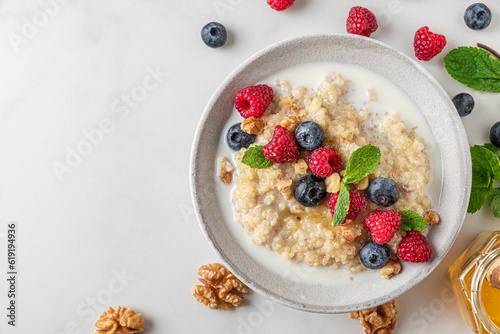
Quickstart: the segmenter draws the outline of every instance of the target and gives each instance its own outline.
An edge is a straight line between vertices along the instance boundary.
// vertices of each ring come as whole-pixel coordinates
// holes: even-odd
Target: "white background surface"
[[[371,36],[412,56],[413,33],[424,24],[447,37],[448,45],[442,54],[424,65],[440,82],[451,96],[464,91],[471,93],[477,102],[473,114],[463,120],[471,144],[487,143],[489,127],[500,118],[500,95],[472,91],[449,77],[443,66],[443,56],[452,48],[481,42],[499,50],[500,4],[491,0],[486,1],[493,13],[493,23],[484,31],[472,31],[463,24],[463,11],[473,1],[451,0],[332,1],[324,0],[297,0],[293,7],[281,13],[271,10],[263,0],[225,0],[59,1],[44,11],[38,2],[5,0],[0,3],[0,236],[0,279],[7,273],[5,232],[8,221],[18,223],[18,272],[17,327],[6,326],[7,286],[5,278],[0,283],[0,333],[92,333],[96,319],[107,306],[122,305],[132,307],[145,315],[147,333],[363,333],[358,320],[350,320],[347,315],[325,315],[304,313],[275,304],[252,292],[245,307],[230,312],[214,311],[196,302],[189,291],[197,281],[197,267],[217,260],[202,234],[193,212],[189,189],[189,156],[193,135],[204,106],[223,79],[238,65],[255,52],[283,39],[311,33],[345,33],[345,19],[350,8],[357,4],[370,8],[378,18],[380,28]],[[468,215],[458,239],[444,260],[431,276],[396,301],[399,309],[396,333],[470,333],[462,322],[447,277],[448,267],[480,231],[499,229],[500,223],[487,208],[472,216]],[[200,39],[201,26],[211,21],[223,22],[229,32],[229,42],[222,49],[209,49]],[[79,149],[89,153],[79,159],[72,157],[71,166],[58,177],[53,165],[67,163],[69,151]],[[88,147],[85,133],[93,133],[95,143]],[[94,129],[106,129],[100,138]],[[150,72],[157,72],[155,81]]]

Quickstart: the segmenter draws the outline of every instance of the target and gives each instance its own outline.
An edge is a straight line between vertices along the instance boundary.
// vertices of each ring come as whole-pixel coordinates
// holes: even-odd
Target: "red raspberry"
[[[334,172],[340,171],[341,167],[341,159],[334,148],[318,148],[312,152],[308,160],[308,164],[311,171],[314,175],[325,178],[329,176]]]
[[[274,163],[293,162],[297,160],[299,153],[299,149],[294,137],[292,135],[287,129],[279,125],[277,125],[274,130],[274,132],[271,141],[263,147],[262,151],[265,157],[270,161]]]
[[[415,34],[414,41],[414,45],[415,55],[419,60],[428,61],[441,52],[446,45],[446,39],[444,35],[432,33],[426,25],[418,30]]]
[[[409,231],[399,244],[397,252],[400,259],[405,262],[415,262],[413,263],[427,262],[431,258],[432,252],[430,245],[424,236],[420,232],[416,231]]]
[[[353,190],[349,190],[350,200],[350,204],[348,212],[346,219],[341,223],[344,224],[348,218],[350,220],[355,220],[359,213],[365,209],[366,205],[366,198],[360,193]],[[335,210],[335,208],[339,194],[335,193],[330,196],[328,204],[333,217]]]
[[[396,232],[399,228],[401,224],[402,216],[395,210],[389,210],[385,211],[381,210],[377,210],[369,214],[365,219],[365,223],[371,232],[371,237],[372,241],[378,244],[382,245],[390,241],[394,236]]]
[[[235,107],[240,113],[243,118],[248,118],[252,116],[258,119],[264,113],[269,105],[273,99],[273,95],[274,93],[272,88],[266,85],[257,85],[255,86],[249,86],[237,92],[235,99]]]
[[[277,11],[282,11],[292,6],[293,5],[295,0],[267,0],[268,5]]]
[[[363,7],[359,6],[351,7],[346,23],[347,32],[350,33],[364,36],[369,37],[371,33],[375,32],[378,27],[375,15],[369,10]]]

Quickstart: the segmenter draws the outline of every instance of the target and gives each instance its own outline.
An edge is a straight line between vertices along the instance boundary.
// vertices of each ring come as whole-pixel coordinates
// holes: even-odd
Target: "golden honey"
[[[449,270],[450,277],[456,294],[458,299],[463,318],[469,327],[476,333],[500,333],[500,289],[493,287],[487,279],[487,271],[500,263],[500,231],[488,231],[480,234],[467,249],[452,265]]]

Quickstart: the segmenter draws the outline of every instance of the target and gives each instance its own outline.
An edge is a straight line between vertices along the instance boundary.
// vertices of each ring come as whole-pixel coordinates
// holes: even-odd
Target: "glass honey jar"
[[[449,270],[450,277],[456,294],[463,317],[468,326],[476,333],[500,333],[500,231],[488,231],[480,234],[467,249],[452,265]]]

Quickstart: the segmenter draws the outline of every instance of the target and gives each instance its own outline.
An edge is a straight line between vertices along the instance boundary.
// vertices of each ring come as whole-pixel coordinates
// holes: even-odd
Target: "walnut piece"
[[[238,279],[227,269],[218,263],[214,263],[199,267],[198,274],[203,277],[203,279],[199,279],[205,286],[197,285],[192,287],[191,291],[196,300],[213,309],[219,309],[228,310],[234,307],[239,307],[245,303],[245,298],[232,292],[233,290],[242,294],[246,294],[249,292],[249,288]]]
[[[341,179],[340,174],[338,173],[333,173],[325,179],[325,183],[327,187],[326,191],[329,193],[337,193],[340,191]]]
[[[365,190],[367,189],[369,185],[369,181],[368,177],[366,177],[355,183],[355,186],[356,190]]]
[[[293,115],[283,119],[280,123],[280,125],[288,130],[289,132],[294,133],[295,131],[295,130],[299,124],[299,117]]]
[[[134,309],[117,306],[114,309],[110,307],[106,310],[96,322],[95,325],[98,329],[95,330],[95,334],[130,334],[141,333],[145,324],[142,314],[135,313]]]
[[[263,131],[265,127],[265,122],[263,118],[256,118],[252,116],[243,120],[240,127],[243,131],[249,134],[258,135],[260,135]]]
[[[293,96],[286,96],[288,97],[284,97],[280,100],[278,105],[281,110],[287,110],[291,108],[294,100]]]
[[[362,230],[357,227],[349,225],[342,225],[342,235],[348,242],[353,243],[356,239],[356,238],[362,234]]]
[[[220,157],[219,160],[220,165],[219,178],[223,183],[227,184],[231,183],[232,179],[232,172],[234,168],[230,162],[224,157]]]
[[[437,224],[440,220],[440,218],[437,212],[431,210],[424,213],[424,218],[427,222],[429,225],[433,225]]]
[[[395,327],[396,321],[397,308],[394,300],[391,301],[380,306],[357,312],[350,313],[349,318],[359,318],[362,326],[366,334],[391,334]]]
[[[298,159],[294,166],[296,174],[304,175],[307,174],[308,166],[306,161],[302,159]]]
[[[389,279],[393,276],[399,274],[400,270],[401,272],[401,267],[400,263],[394,260],[390,259],[386,266],[378,270],[378,274],[384,278]]]
[[[369,101],[378,101],[378,99],[375,94],[373,90],[374,89],[367,89],[366,92],[366,94],[369,99]]]
[[[283,195],[286,200],[288,200],[292,198],[293,197],[293,193],[292,184],[293,183],[292,179],[286,179],[288,180],[283,180],[275,184],[278,191],[279,192]]]

